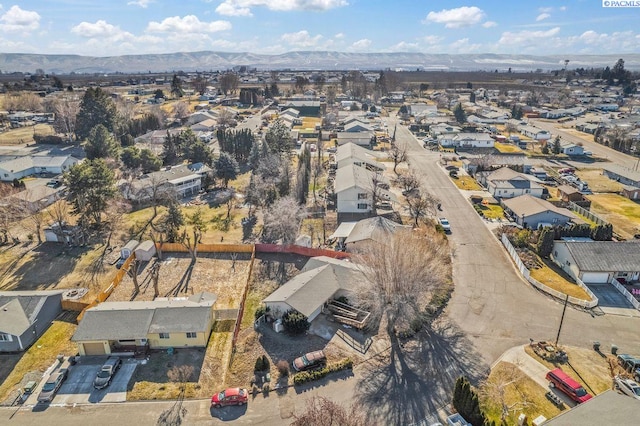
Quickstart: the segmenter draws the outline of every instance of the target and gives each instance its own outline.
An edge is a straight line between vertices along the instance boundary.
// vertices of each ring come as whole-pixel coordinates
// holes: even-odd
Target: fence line
[[[81,312],[89,306],[89,303],[77,301],[75,300],[67,300],[63,299],[61,302],[62,308],[64,310],[72,311],[80,313]]]
[[[253,249],[253,244],[197,244],[197,252],[202,253],[252,253]],[[168,243],[156,243],[163,253],[165,252],[173,252],[188,253],[189,251],[186,246],[180,243]]]
[[[237,314],[236,321],[233,332],[232,339],[232,349],[231,354],[229,358],[229,362],[228,367],[230,367],[233,361],[236,349],[237,339],[240,331],[247,295],[253,272],[253,269],[255,261],[255,256],[256,250],[255,245],[252,245],[252,251],[249,269],[243,292]]]
[[[295,254],[309,257],[324,256],[340,259],[349,258],[350,254],[349,253],[318,248],[311,248],[295,245],[262,244],[255,244],[255,250],[259,253],[284,253]]]
[[[506,234],[502,234],[501,240],[519,270],[528,282],[532,284],[533,286],[546,293],[561,300],[565,300],[566,295],[541,283],[530,276],[530,272],[521,260],[515,249],[508,239]],[[588,301],[569,296],[568,301],[569,303],[589,309],[595,307],[599,302],[596,296],[590,290],[586,290],[592,300]],[[582,283],[584,287],[585,289],[584,283]]]
[[[622,284],[617,281],[617,279],[613,278],[611,282],[620,293],[638,310],[640,310],[640,303]]]
[[[592,221],[598,225],[608,225],[609,223],[603,219],[594,214],[589,210],[585,209],[573,202],[569,201],[569,209],[576,212]]]

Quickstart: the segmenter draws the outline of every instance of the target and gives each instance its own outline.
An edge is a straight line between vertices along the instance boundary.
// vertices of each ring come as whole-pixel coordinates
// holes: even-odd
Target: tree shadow
[[[373,364],[365,371],[356,388],[356,399],[372,422],[381,422],[385,424],[411,424],[432,416],[441,408],[450,404],[455,381],[460,376],[465,376],[473,383],[477,383],[489,374],[489,366],[484,364],[480,355],[473,348],[472,344],[453,324],[440,321],[417,334],[415,339],[405,343],[401,342],[396,336],[391,335],[391,347],[388,359],[368,361]]]

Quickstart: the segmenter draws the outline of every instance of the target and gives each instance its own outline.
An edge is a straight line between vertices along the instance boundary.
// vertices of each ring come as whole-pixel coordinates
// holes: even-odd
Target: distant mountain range
[[[554,55],[544,56],[497,54],[438,54],[402,52],[396,53],[351,53],[331,51],[298,51],[275,55],[203,51],[202,52],[130,55],[103,57],[72,55],[56,55],[9,53],[0,53],[0,69],[3,73],[18,72],[34,72],[38,69],[57,74],[80,73],[122,73],[225,70],[238,66],[246,66],[263,70],[350,70],[354,69],[367,70],[393,69],[414,70],[419,69],[439,71],[504,71],[510,68],[514,71],[525,71],[562,69],[565,60],[570,60],[568,68],[613,66],[619,58],[625,59],[625,69],[640,70],[640,54],[598,55]]]

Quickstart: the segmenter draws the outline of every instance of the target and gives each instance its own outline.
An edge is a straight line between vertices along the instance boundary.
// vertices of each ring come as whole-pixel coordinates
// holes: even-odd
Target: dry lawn
[[[236,262],[232,260],[231,254],[223,253],[199,253],[195,264],[191,269],[191,257],[189,253],[176,253],[164,252],[159,274],[159,289],[160,297],[167,297],[186,296],[203,291],[210,292],[217,295],[216,309],[238,308],[249,270],[249,264],[250,254],[246,253],[237,254]],[[142,290],[135,296],[133,281],[130,275],[126,275],[120,284],[114,291],[108,301],[126,301],[130,300],[145,301],[153,300],[154,292],[150,273],[151,265],[147,264],[138,272],[138,281]]]
[[[51,125],[45,124],[37,124],[33,126],[22,127],[5,131],[6,132],[0,132],[0,145],[17,145],[34,143],[34,134],[43,136],[56,134],[55,133]]]
[[[576,171],[576,175],[583,181],[587,182],[591,190],[595,193],[617,193],[622,190],[622,186],[620,183],[610,179],[602,174],[602,170],[598,169],[584,169]]]
[[[610,355],[601,355],[597,352],[591,349],[560,346],[568,354],[569,364],[553,364],[537,356],[531,347],[526,346],[525,350],[527,354],[551,369],[559,367],[569,375],[584,385],[586,390],[591,393],[596,395],[612,388],[613,382],[612,366],[616,366],[617,362],[614,356]]]
[[[614,226],[614,231],[626,238],[632,238],[634,234],[640,233],[640,203],[635,202],[617,194],[593,194],[586,197],[592,201],[591,211]]]
[[[61,354],[67,356],[77,354],[77,346],[69,340],[77,328],[75,324],[56,320],[42,336],[23,354],[0,354],[0,402],[4,401],[11,392],[24,385],[23,378],[27,374],[35,372],[37,377],[41,377],[43,372],[55,361],[57,355]]]
[[[553,289],[573,297],[584,300],[591,300],[586,291],[570,280],[570,277],[559,268],[551,261],[543,260],[538,257],[540,267],[530,270],[531,277]]]
[[[520,154],[524,152],[518,147],[512,144],[496,142],[494,146],[500,153],[513,154]]]
[[[503,208],[499,205],[493,204],[480,204],[478,205],[482,212],[485,218],[490,219],[504,219],[504,212]]]
[[[499,362],[492,370],[489,376],[488,381],[496,384],[507,383],[504,387],[504,403],[508,406],[515,408],[510,411],[505,424],[513,425],[518,424],[517,419],[520,413],[525,413],[529,419],[533,419],[541,415],[549,419],[558,415],[561,411],[545,397],[547,390],[539,385],[535,381],[524,374],[513,373],[513,369],[517,369],[516,365],[506,362]],[[489,420],[493,420],[496,424],[500,424],[502,407],[500,402],[494,398],[486,397],[481,397],[481,405]],[[526,405],[522,403],[526,400]]]
[[[478,182],[473,178],[469,176],[460,174],[458,178],[451,178],[454,183],[459,189],[473,191],[482,190],[482,188]]]

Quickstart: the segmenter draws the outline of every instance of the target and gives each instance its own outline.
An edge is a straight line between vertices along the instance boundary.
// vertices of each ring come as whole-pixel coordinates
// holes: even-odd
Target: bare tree
[[[179,120],[182,124],[187,117],[188,117],[189,113],[189,107],[188,103],[183,101],[180,101],[173,104],[173,111],[174,118],[178,120]]]
[[[191,215],[187,216],[187,223],[190,228],[190,232],[185,228],[182,234],[181,239],[182,244],[187,248],[192,257],[192,263],[195,263],[197,256],[197,246],[201,241],[203,233],[206,231],[207,227],[202,216],[202,209],[198,209]]]
[[[167,373],[168,378],[172,382],[178,383],[179,389],[179,393],[175,404],[162,412],[158,420],[157,424],[163,426],[177,426],[181,425],[187,412],[186,408],[183,406],[186,390],[186,384],[192,376],[194,372],[194,367],[189,365],[179,365],[172,368]]]
[[[418,227],[420,221],[426,221],[428,218],[436,216],[440,202],[436,197],[428,193],[420,193],[412,195],[406,197],[409,214],[414,221],[414,227]]]
[[[265,212],[263,220],[264,224],[262,234],[262,239],[264,242],[271,243],[293,244],[297,236],[303,218],[305,214],[304,210],[291,195],[277,199]]]
[[[512,122],[506,122],[504,129],[508,134],[510,138],[511,134],[517,132],[518,130],[517,126]]]
[[[420,187],[420,181],[417,175],[412,171],[411,170],[400,173],[395,182],[400,185],[403,190],[403,195],[409,195],[416,192]]]
[[[491,374],[484,383],[480,386],[479,395],[486,405],[493,406],[498,406],[500,410],[502,424],[507,424],[507,419],[510,413],[515,413],[533,404],[533,402],[527,400],[525,390],[521,388],[523,385],[522,380],[525,376],[524,372],[516,365],[509,363],[503,362],[498,364],[501,368]],[[513,387],[520,397],[515,401],[508,400],[506,392],[508,387]]]
[[[64,97],[55,101],[53,105],[53,111],[55,115],[54,128],[57,132],[66,134],[68,140],[71,141],[75,133],[76,123],[76,118],[78,114],[80,102],[77,98]]]
[[[216,120],[218,125],[221,126],[229,126],[234,122],[235,118],[235,114],[227,108],[223,108],[218,114]]]
[[[403,162],[407,160],[407,153],[405,147],[400,147],[397,143],[393,143],[389,151],[389,157],[393,160],[394,164],[393,172],[398,176],[397,167],[398,165]]]
[[[294,420],[290,425],[295,426],[364,426],[369,424],[366,420],[365,414],[354,405],[349,409],[334,401],[324,397],[313,397],[307,400],[305,410],[299,415],[294,415]]]
[[[397,326],[406,326],[415,319],[420,317],[422,310],[435,290],[445,284],[450,277],[450,261],[449,248],[445,238],[432,227],[425,227],[418,230],[399,229],[383,242],[371,242],[361,247],[361,252],[354,256],[354,263],[360,265],[367,282],[362,284],[358,290],[357,297],[361,305],[370,310],[374,319],[386,321],[387,330],[391,335]]]

